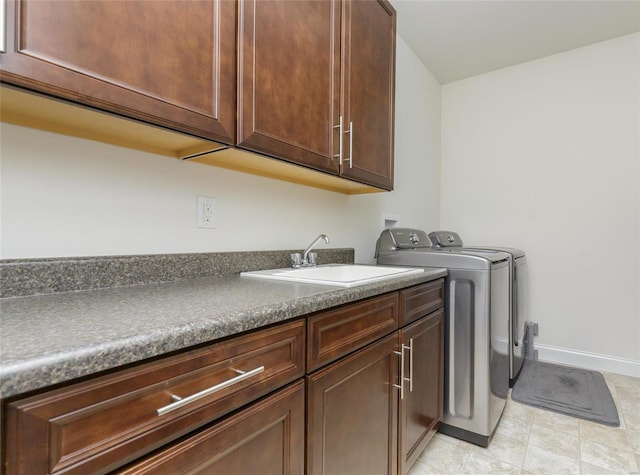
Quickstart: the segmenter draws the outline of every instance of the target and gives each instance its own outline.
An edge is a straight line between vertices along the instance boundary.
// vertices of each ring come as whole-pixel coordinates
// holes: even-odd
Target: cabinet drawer
[[[284,388],[211,426],[117,473],[121,475],[205,473],[220,474],[301,475],[304,470],[304,432],[305,396],[304,381],[300,380],[288,387]]]
[[[305,330],[304,321],[300,320],[262,330],[60,389],[9,404],[7,411],[7,439],[12,441],[6,453],[8,473],[105,473],[209,422],[303,375]],[[184,399],[186,404],[171,410],[175,397]],[[201,393],[201,398],[186,398]],[[167,407],[167,413],[157,410]]]
[[[415,286],[400,291],[400,326],[403,326],[414,321],[443,306],[444,306],[444,279],[438,279],[438,280]]]
[[[363,347],[367,344],[390,333],[398,328],[398,293],[395,292],[322,313],[308,318],[308,330],[307,371],[311,371]]]

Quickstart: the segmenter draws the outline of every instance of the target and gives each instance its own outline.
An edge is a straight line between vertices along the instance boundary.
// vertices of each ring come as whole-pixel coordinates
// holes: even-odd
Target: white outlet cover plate
[[[213,229],[216,228],[216,199],[212,197],[201,196],[197,196],[197,228]]]

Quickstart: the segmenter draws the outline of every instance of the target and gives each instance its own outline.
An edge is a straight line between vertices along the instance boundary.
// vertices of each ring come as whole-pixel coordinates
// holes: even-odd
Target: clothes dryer
[[[524,250],[506,247],[484,246],[465,246],[458,233],[450,231],[433,231],[428,236],[434,248],[461,248],[473,251],[480,250],[490,252],[503,252],[509,254],[510,286],[510,294],[509,337],[507,341],[509,358],[509,383],[512,388],[522,368],[524,361],[524,345],[525,325],[528,318],[528,281],[527,260]]]

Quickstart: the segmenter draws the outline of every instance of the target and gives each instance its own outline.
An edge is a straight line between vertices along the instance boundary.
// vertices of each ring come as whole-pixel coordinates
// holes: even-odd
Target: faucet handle
[[[307,256],[307,265],[314,266],[316,265],[316,262],[318,254],[315,252],[309,252]]]
[[[292,267],[296,268],[302,266],[302,254],[300,253],[292,253],[290,255]]]

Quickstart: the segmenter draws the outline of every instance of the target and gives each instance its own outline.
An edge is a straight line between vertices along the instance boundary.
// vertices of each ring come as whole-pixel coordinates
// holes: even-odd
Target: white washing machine
[[[524,363],[524,345],[525,325],[528,318],[528,282],[527,259],[523,250],[505,247],[483,246],[464,246],[459,234],[451,231],[436,231],[428,234],[433,247],[440,248],[461,248],[473,251],[479,250],[491,252],[504,252],[510,255],[509,265],[510,271],[510,305],[509,328],[509,339],[508,344],[510,388],[515,383]]]
[[[377,265],[406,266],[433,268],[446,268],[448,272],[445,282],[445,335],[444,414],[439,430],[444,433],[486,447],[489,443],[505,407],[509,386],[509,370],[507,345],[508,337],[509,302],[509,254],[495,251],[473,251],[460,248],[433,248],[425,231],[406,228],[390,228],[381,233],[376,248]]]

